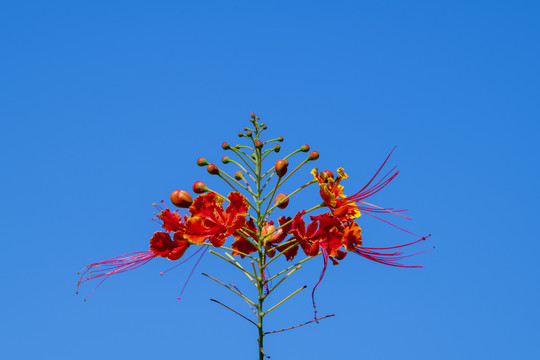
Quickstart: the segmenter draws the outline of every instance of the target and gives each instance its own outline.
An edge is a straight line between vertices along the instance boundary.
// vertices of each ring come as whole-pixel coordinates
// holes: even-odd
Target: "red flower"
[[[317,256],[320,250],[322,252],[324,265],[319,280],[312,290],[312,300],[316,318],[317,311],[314,298],[315,291],[322,280],[326,270],[329,256],[335,265],[342,259],[346,256],[346,252],[339,250],[341,248],[344,228],[340,220],[336,217],[329,213],[325,213],[320,215],[311,217],[312,222],[306,228],[302,216],[307,212],[303,211],[296,215],[293,221],[291,232],[297,240],[307,256]]]
[[[344,252],[338,250],[342,245],[341,241],[343,236],[344,227],[338,218],[329,213],[325,213],[320,215],[311,217],[312,222],[306,228],[305,223],[302,217],[306,211],[302,211],[295,216],[292,225],[291,232],[294,236],[304,251],[307,256],[316,256],[321,249],[324,256],[344,258]]]
[[[164,209],[156,204],[153,205],[159,210],[161,210],[159,214],[155,214],[161,221],[161,226],[164,230],[168,232],[181,231],[184,229],[184,223],[187,218],[185,215],[183,220],[181,214],[179,214],[170,210],[169,208],[165,207]]]
[[[222,246],[227,238],[245,225],[248,205],[243,195],[235,192],[230,193],[228,197],[230,202],[225,211],[222,206],[224,199],[213,192],[207,194],[198,196],[194,201],[188,211],[193,215],[186,220],[184,236],[194,244],[201,244],[207,239],[216,247]]]
[[[87,298],[110,276],[116,274],[132,270],[144,265],[156,257],[165,257],[171,260],[178,260],[183,256],[190,244],[189,240],[183,236],[184,224],[182,216],[175,212],[170,211],[168,208],[163,209],[157,205],[155,205],[161,212],[155,216],[161,221],[161,225],[167,232],[155,232],[150,240],[150,250],[130,253],[118,256],[95,263],[91,264],[84,269],[80,279],[77,283],[77,293],[80,285],[87,281],[103,277],[103,279],[90,293]],[[168,232],[172,232],[174,231],[173,240]]]
[[[313,169],[312,173],[319,184],[321,196],[324,202],[330,209],[333,214],[344,221],[351,221],[360,216],[360,210],[365,212],[376,213],[391,213],[407,218],[397,212],[404,210],[394,210],[390,208],[385,208],[362,201],[383,189],[387,185],[398,175],[399,171],[395,171],[395,166],[379,180],[374,183],[375,180],[384,167],[395,148],[394,148],[387,157],[374,175],[363,188],[353,195],[348,197],[343,194],[343,186],[340,185],[341,180],[349,178],[342,167],[338,169],[339,176],[334,180],[325,176],[319,175],[317,169]],[[376,215],[368,214],[369,215],[379,219]],[[364,204],[358,207],[357,203]]]
[[[320,187],[321,198],[334,215],[340,219],[345,220],[352,220],[360,216],[360,212],[354,202],[349,202],[343,203],[339,200],[346,197],[343,192],[344,187],[340,185],[340,181],[348,178],[342,167],[337,170],[339,175],[336,179],[323,173],[319,174],[316,168],[311,171],[316,181],[317,180]]]

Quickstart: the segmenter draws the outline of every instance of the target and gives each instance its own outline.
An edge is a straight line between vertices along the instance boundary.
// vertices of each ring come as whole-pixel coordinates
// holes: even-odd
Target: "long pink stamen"
[[[100,262],[91,264],[84,269],[80,279],[77,283],[77,294],[81,283],[101,277],[105,278],[86,296],[85,300],[111,275],[133,270],[147,263],[155,257],[154,253],[151,251],[140,251],[126,254],[107,259]],[[85,276],[88,272],[89,276]]]
[[[394,168],[378,182],[374,185],[366,190],[361,190],[355,194],[344,199],[343,200],[347,202],[351,202],[360,201],[373,195],[381,190],[393,180],[399,173],[399,171],[397,171],[388,178],[385,178],[396,168]]]
[[[320,275],[319,281],[317,283],[314,287],[312,291],[312,301],[314,309],[314,318],[317,319],[317,310],[315,301],[314,296],[316,289],[318,286],[322,281],[325,274],[325,272],[327,268],[328,259],[328,255],[327,251],[323,248],[321,247],[320,249],[322,253],[324,265]]]
[[[373,180],[377,177],[379,173],[385,165],[388,160],[393,152],[396,148],[398,146],[395,146],[391,151],[387,157],[379,168],[375,173],[374,175],[369,181],[359,192],[361,192],[369,186]]]
[[[205,247],[201,255],[195,264],[188,277],[178,297],[179,301],[180,300],[185,289],[194,271],[203,257],[206,253],[208,249],[208,247]]]
[[[418,238],[420,238],[420,236],[416,234],[402,228],[390,222],[372,214],[365,212],[364,214],[368,215],[386,223],[396,228],[414,236]]]
[[[434,248],[430,248],[413,254],[400,256],[403,253],[398,252],[390,254],[381,253],[365,251],[361,248],[357,248],[355,253],[368,259],[379,263],[391,266],[407,268],[421,268],[424,266],[414,266],[404,265],[397,262],[406,258],[417,255],[430,250]]]
[[[174,269],[183,264],[189,260],[202,250],[203,250],[203,247],[200,247],[199,249],[195,251],[195,252],[178,264],[177,264],[170,268],[160,273],[160,275],[163,275],[168,272]]]
[[[406,219],[410,220],[412,219],[404,215],[397,213],[400,212],[407,211],[406,209],[396,210],[395,210],[391,208],[384,208],[367,202],[359,201],[361,203],[372,207],[376,209],[374,209],[367,207],[358,206],[359,209],[365,211],[371,212],[386,213],[391,213],[397,215]]]
[[[395,249],[404,247],[412,245],[421,241],[425,240],[431,236],[431,234],[427,235],[429,236],[425,236],[415,241],[409,243],[396,246],[388,247],[362,247],[362,249],[375,250],[382,250]]]
[[[422,266],[412,266],[404,265],[398,262],[409,257],[411,257],[433,249],[433,247],[413,254],[405,255],[400,250],[404,247],[410,246],[426,239],[432,235],[428,235],[417,240],[409,243],[396,246],[375,248],[377,247],[357,247],[355,253],[370,260],[387,265],[399,267],[410,268],[422,268]],[[393,249],[399,249],[395,252],[389,253],[383,253],[373,250],[390,250]]]

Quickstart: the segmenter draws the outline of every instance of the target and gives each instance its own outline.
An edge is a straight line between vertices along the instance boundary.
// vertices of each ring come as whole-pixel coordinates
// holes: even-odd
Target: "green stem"
[[[258,255],[257,263],[258,267],[256,282],[258,293],[258,301],[256,306],[257,316],[258,338],[258,344],[259,360],[264,360],[265,355],[264,352],[264,337],[263,322],[264,314],[263,306],[265,297],[264,296],[264,264],[266,255],[261,235],[262,227],[262,223],[266,214],[267,213],[261,214],[261,196],[262,192],[261,185],[261,166],[262,162],[260,149],[255,149],[255,157],[256,171],[255,173],[257,189],[256,197],[257,227],[257,237],[258,241],[257,245]],[[255,123],[257,130],[256,135],[257,139],[260,131]]]

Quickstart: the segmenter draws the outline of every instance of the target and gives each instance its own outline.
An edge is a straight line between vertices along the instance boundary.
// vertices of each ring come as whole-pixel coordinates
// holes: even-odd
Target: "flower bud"
[[[276,173],[279,177],[283,177],[287,172],[287,168],[289,164],[287,160],[281,159],[282,160],[278,160],[275,164],[275,169]]]
[[[285,140],[284,139],[281,135],[277,140],[281,142]]]
[[[251,111],[250,114],[251,118],[255,118],[255,115],[253,111]]]
[[[299,149],[303,152],[308,152],[310,149],[309,145],[305,144]]]
[[[226,164],[230,162],[230,160],[227,156],[223,156],[221,160],[223,164]]]
[[[238,137],[242,137],[245,135],[241,132],[239,132],[238,135]]]
[[[313,151],[309,154],[308,159],[308,160],[312,161],[313,160],[317,160],[319,157],[319,153],[317,151]]]
[[[263,143],[262,141],[258,140],[255,143],[255,148],[260,149],[262,148],[264,144]]]
[[[188,208],[193,202],[192,198],[191,198],[190,194],[185,191],[181,190],[176,190],[171,193],[171,194],[170,198],[172,203],[176,206],[180,208]]]
[[[222,148],[223,150],[227,150],[231,148],[230,147],[229,143],[225,142],[222,143]]]
[[[334,179],[334,175],[330,170],[326,170],[321,173],[321,178],[326,182],[328,182],[328,179]]]
[[[238,144],[236,144],[235,147],[235,149],[240,149],[240,145]]]
[[[245,126],[244,131],[247,131],[248,129],[248,127],[246,127]]]
[[[241,170],[239,170],[235,172],[234,176],[236,180],[242,180],[244,178],[243,174]]]
[[[252,137],[252,132],[251,131],[247,131],[246,134],[247,137]]]
[[[193,191],[197,194],[201,194],[210,191],[204,182],[200,181],[196,181],[193,185],[192,187]]]
[[[289,201],[289,198],[287,198],[287,195],[283,193],[281,193],[276,196],[274,203],[277,207],[281,209],[285,209],[288,205]]]
[[[276,144],[274,147],[274,151],[277,153],[280,151],[281,147],[279,144]]]
[[[199,158],[198,160],[197,158],[197,165],[203,167],[201,166],[205,166],[209,164],[207,160],[203,158]]]
[[[262,127],[265,131],[267,129],[267,125],[266,124],[262,124]]]
[[[219,170],[217,166],[214,164],[209,164],[207,167],[208,174],[209,173],[213,175],[217,175],[219,174]]]

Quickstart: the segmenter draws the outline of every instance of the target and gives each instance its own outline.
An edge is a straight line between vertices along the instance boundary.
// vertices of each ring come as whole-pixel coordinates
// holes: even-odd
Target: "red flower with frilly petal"
[[[239,193],[235,192],[230,193],[228,197],[230,203],[224,211],[222,204],[224,199],[213,192],[198,196],[188,210],[192,215],[186,220],[184,236],[193,243],[199,245],[208,239],[214,246],[219,247],[223,245],[226,238],[233,234],[245,225],[248,205],[243,195]]]
[[[184,227],[184,223],[188,217],[186,216],[182,217],[181,215],[177,213],[172,211],[168,208],[163,209],[159,206],[155,205],[160,211],[160,213],[156,215],[161,221],[161,225],[164,230],[168,232],[183,231]]]
[[[360,212],[354,202],[342,203],[340,200],[346,197],[343,192],[344,187],[339,183],[343,180],[348,178],[347,174],[344,171],[342,167],[337,170],[339,175],[335,180],[330,176],[323,174],[324,173],[319,174],[318,169],[314,168],[311,173],[319,184],[321,197],[326,205],[330,210],[332,214],[342,220],[352,220],[360,216]]]
[[[340,220],[336,217],[329,213],[325,213],[320,215],[311,217],[312,222],[306,228],[305,223],[302,217],[305,213],[305,210],[296,215],[292,223],[291,234],[295,237],[307,256],[316,256],[319,252],[319,250],[323,251],[324,256],[344,258],[343,252],[338,250],[342,245],[341,241],[344,229]]]
[[[378,217],[369,213],[390,213],[408,218],[398,213],[405,210],[395,210],[378,206],[364,201],[366,199],[381,190],[393,180],[399,173],[399,171],[395,171],[395,167],[386,173],[382,178],[375,182],[375,180],[386,164],[389,158],[394,150],[392,150],[379,168],[365,186],[356,193],[350,196],[345,196],[343,192],[343,187],[340,182],[348,178],[342,167],[337,169],[339,175],[335,180],[330,177],[326,177],[318,173],[318,169],[313,169],[312,173],[319,184],[321,196],[326,206],[328,206],[332,213],[343,221],[351,221],[360,216],[362,211],[378,219]]]

